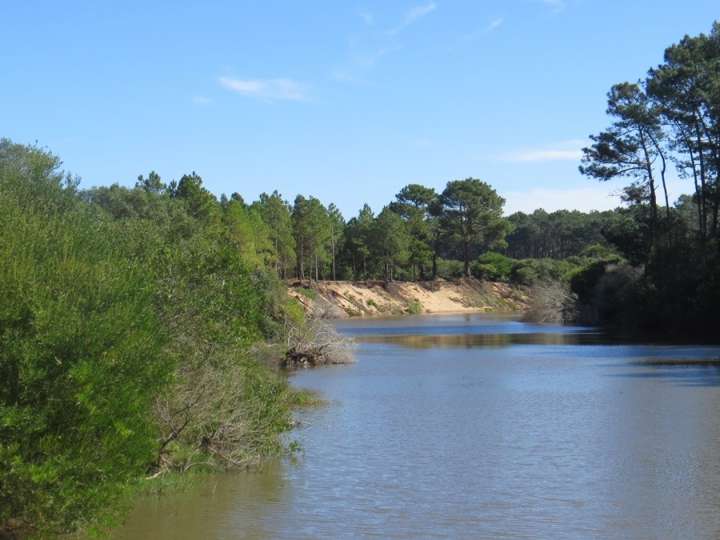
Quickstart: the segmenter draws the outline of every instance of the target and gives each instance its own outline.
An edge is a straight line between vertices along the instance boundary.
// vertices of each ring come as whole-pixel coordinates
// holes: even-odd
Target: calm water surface
[[[303,427],[292,435],[302,443],[305,451],[296,463],[278,462],[258,473],[221,476],[188,493],[142,502],[118,534],[117,539],[406,538],[720,538],[720,368],[700,360],[720,357],[718,347],[614,344],[587,329],[524,324],[510,319],[492,319],[481,316],[448,316],[344,322],[339,329],[358,340],[357,364],[304,371],[292,376],[295,385],[319,390],[330,402],[329,406],[300,415]]]

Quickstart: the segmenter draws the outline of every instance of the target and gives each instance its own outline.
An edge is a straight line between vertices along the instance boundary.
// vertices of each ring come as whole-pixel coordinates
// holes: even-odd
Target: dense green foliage
[[[4,142],[0,144],[0,225],[4,232],[0,240],[0,402],[0,524],[10,519],[61,529],[71,529],[76,520],[105,509],[120,494],[123,485],[144,469],[154,453],[154,431],[150,417],[151,402],[170,376],[171,359],[162,352],[168,338],[153,307],[153,279],[140,260],[130,258],[123,227],[109,222],[76,200],[73,183],[57,172],[58,160],[34,148],[29,150]]]
[[[646,79],[637,83],[623,83],[613,86],[608,95],[608,113],[612,119],[611,127],[592,137],[593,145],[585,149],[581,172],[600,181],[623,176],[632,180],[625,190],[625,199],[629,206],[619,220],[607,226],[604,235],[622,253],[632,266],[617,264],[594,266],[572,283],[587,319],[594,322],[666,333],[671,330],[712,336],[718,322],[716,306],[720,297],[720,24],[715,22],[710,35],[688,36],[666,49],[663,63],[649,71]],[[679,177],[689,179],[693,196],[683,197],[672,207],[667,194],[666,179],[673,165]]]
[[[198,465],[207,467],[243,465],[281,450],[279,434],[291,427],[291,407],[296,398],[283,378],[248,354],[260,342],[279,340],[288,324],[302,324],[302,315],[291,305],[275,273],[264,268],[275,264],[271,235],[259,211],[236,199],[219,203],[202,185],[202,180],[194,173],[166,186],[155,173],[140,178],[134,190],[115,186],[80,192],[74,179],[60,172],[60,160],[41,149],[16,145],[4,139],[0,144],[0,282],[0,486],[0,529],[11,525],[43,533],[69,531],[111,515],[126,491],[146,475]]]

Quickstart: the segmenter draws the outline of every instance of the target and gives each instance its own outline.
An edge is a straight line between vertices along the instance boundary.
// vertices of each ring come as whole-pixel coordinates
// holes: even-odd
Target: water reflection
[[[605,341],[600,333],[579,332],[528,333],[466,333],[444,334],[385,334],[353,335],[356,341],[362,343],[380,343],[397,345],[410,348],[423,349],[441,347],[505,347],[515,345],[573,345],[601,343]]]

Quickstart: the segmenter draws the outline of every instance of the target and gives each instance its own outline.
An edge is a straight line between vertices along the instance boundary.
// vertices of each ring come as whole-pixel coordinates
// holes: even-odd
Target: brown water
[[[318,390],[330,401],[329,406],[300,415],[304,427],[292,435],[303,443],[304,453],[296,463],[277,462],[258,473],[218,476],[191,492],[141,502],[115,539],[404,538],[720,538],[720,367],[701,359],[719,358],[720,349],[714,347],[617,344],[584,329],[533,325],[474,316],[408,318],[394,321],[352,321],[339,327],[359,341],[356,365],[302,371],[293,376],[293,384]]]

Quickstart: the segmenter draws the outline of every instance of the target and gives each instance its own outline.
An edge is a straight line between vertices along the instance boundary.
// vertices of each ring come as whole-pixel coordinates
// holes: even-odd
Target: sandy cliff
[[[289,282],[289,294],[298,300],[309,313],[331,318],[344,318],[358,316],[383,316],[409,314],[491,311],[500,312],[527,310],[527,294],[525,290],[504,283],[484,282],[469,278],[454,281],[404,282],[361,281],[357,282],[341,281],[299,282]]]

